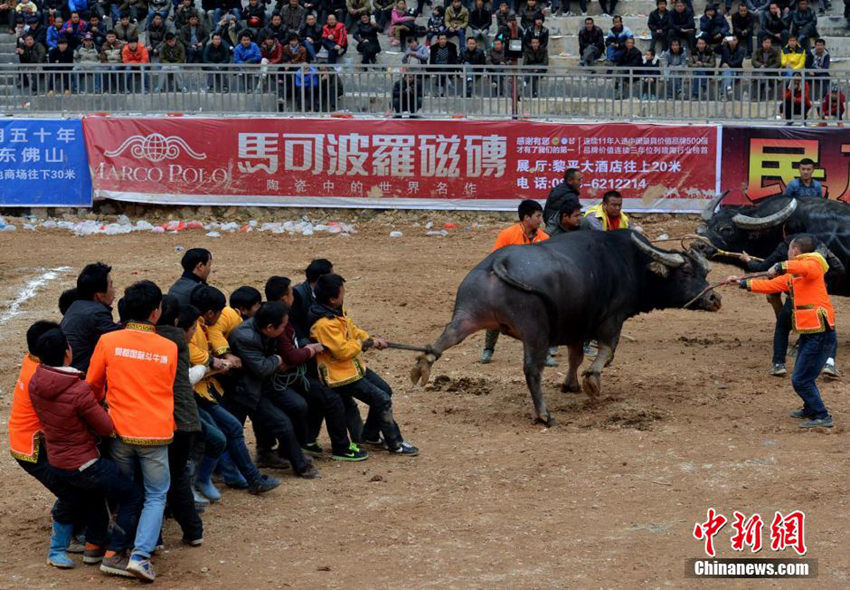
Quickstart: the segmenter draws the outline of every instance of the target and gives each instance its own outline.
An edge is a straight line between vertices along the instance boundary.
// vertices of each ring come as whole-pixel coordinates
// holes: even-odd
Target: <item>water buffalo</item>
[[[704,224],[696,232],[709,239],[714,247],[731,252],[746,252],[751,255],[764,258],[771,254],[783,239],[783,226],[789,222],[800,231],[812,234],[823,243],[839,258],[846,268],[850,267],[850,203],[814,198],[797,199],[780,195],[764,199],[752,205],[718,207],[725,193],[716,198],[703,213]],[[850,296],[850,272],[828,283],[829,291],[837,295]],[[734,259],[729,259],[730,263],[745,267]],[[713,257],[714,252],[709,249],[704,252]]]
[[[547,409],[541,391],[541,374],[549,346],[568,346],[569,371],[561,390],[580,392],[577,370],[583,359],[583,343],[594,338],[598,343],[598,354],[589,369],[584,373],[583,388],[592,398],[600,394],[600,373],[613,359],[624,321],[638,314],[658,309],[682,307],[707,287],[708,262],[697,252],[665,251],[652,246],[639,234],[629,229],[610,232],[584,231],[559,236],[539,244],[506,247],[491,254],[468,273],[458,289],[452,319],[436,342],[428,347],[428,352],[419,356],[410,376],[413,382],[427,383],[433,363],[447,350],[478,330],[495,329],[524,342],[524,372],[534,405],[537,420],[547,424],[554,422]],[[720,307],[720,296],[709,290],[694,303],[694,307],[715,312]]]

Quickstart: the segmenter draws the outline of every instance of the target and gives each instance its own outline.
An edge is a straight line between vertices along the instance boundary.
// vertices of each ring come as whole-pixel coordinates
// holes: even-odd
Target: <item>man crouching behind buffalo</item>
[[[593,229],[588,219],[583,217],[580,203],[576,200],[568,200],[561,208],[557,218],[558,222],[549,233],[550,238],[563,234],[571,233],[575,231]]]
[[[623,199],[620,192],[612,190],[605,193],[601,203],[591,208],[585,213],[585,217],[589,222],[592,228],[597,230],[608,231],[620,229],[627,229],[630,227],[629,218],[622,210]]]

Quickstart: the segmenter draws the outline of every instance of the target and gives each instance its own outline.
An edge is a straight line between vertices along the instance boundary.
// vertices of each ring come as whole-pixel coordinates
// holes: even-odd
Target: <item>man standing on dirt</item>
[[[501,231],[498,236],[492,251],[494,252],[504,247],[512,245],[524,245],[538,243],[549,239],[549,234],[539,229],[543,222],[543,209],[537,201],[528,199],[521,202],[518,209],[519,222]],[[499,334],[499,330],[487,330],[485,334],[485,343],[481,358],[481,363],[486,364],[491,362],[495,347]],[[546,366],[558,366],[552,358],[552,349],[546,360]]]
[[[543,211],[546,232],[551,235],[557,226],[559,221],[559,213],[563,207],[568,201],[573,201],[580,202],[580,196],[579,192],[581,187],[582,175],[578,168],[570,168],[565,171],[563,182],[552,189],[546,201]]]
[[[736,276],[728,276],[727,283],[738,283],[741,288],[757,293],[788,293],[793,307],[793,328],[800,334],[797,358],[792,377],[792,384],[796,393],[802,398],[804,406],[789,413],[792,418],[806,419],[799,424],[799,428],[833,427],[833,420],[823,402],[816,382],[836,342],[835,323],[835,313],[828,296],[824,276],[829,267],[824,257],[816,251],[817,242],[811,235],[802,234],[792,240],[788,249],[788,261],[777,264],[769,270],[769,280],[744,280]]]
[[[181,265],[184,270],[183,274],[169,289],[168,294],[176,298],[181,306],[190,305],[192,292],[200,285],[206,283],[211,272],[212,256],[210,251],[202,248],[192,248],[186,252],[181,260]]]

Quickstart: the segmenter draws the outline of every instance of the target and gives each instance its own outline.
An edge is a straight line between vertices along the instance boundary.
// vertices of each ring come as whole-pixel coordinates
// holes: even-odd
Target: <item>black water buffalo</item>
[[[541,374],[549,346],[566,345],[569,351],[569,371],[561,390],[580,392],[577,370],[583,359],[583,342],[594,339],[598,341],[598,355],[584,375],[583,386],[585,392],[594,397],[600,392],[600,372],[613,358],[624,321],[638,314],[658,309],[682,307],[707,287],[708,262],[696,251],[686,253],[661,250],[651,245],[639,234],[629,229],[610,232],[584,231],[558,236],[540,244],[508,247],[495,251],[468,273],[458,289],[452,319],[436,342],[428,347],[429,352],[420,356],[411,373],[413,383],[427,384],[432,366],[443,352],[479,330],[495,329],[524,342],[524,374],[533,400],[537,420],[549,424],[553,422],[541,393]],[[693,304],[697,308],[713,311],[720,308],[720,297],[710,290]]]
[[[746,252],[751,255],[764,258],[770,255],[783,239],[783,228],[788,224],[796,229],[794,233],[802,232],[810,233],[827,246],[841,261],[845,268],[850,268],[850,203],[818,198],[797,199],[780,195],[764,199],[753,205],[717,207],[725,194],[718,196],[703,213],[705,224],[696,231],[710,240],[714,247],[731,252]],[[850,296],[850,272],[828,283],[829,291],[837,295]],[[736,259],[729,259],[731,263],[747,268]],[[714,252],[707,250],[706,254],[713,257]]]

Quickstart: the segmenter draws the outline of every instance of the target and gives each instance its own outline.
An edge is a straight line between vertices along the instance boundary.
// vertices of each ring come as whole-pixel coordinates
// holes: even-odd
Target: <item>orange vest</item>
[[[140,445],[165,445],[171,442],[176,426],[173,415],[174,404],[173,389],[177,365],[177,347],[175,343],[157,334],[153,324],[130,322],[125,329],[104,334],[97,343],[86,378],[98,399],[103,400],[106,387],[105,397],[118,437],[126,443]]]
[[[835,327],[835,313],[828,296],[824,276],[829,267],[823,256],[815,252],[798,255],[795,259],[780,264],[787,273],[768,280],[751,280],[747,282],[748,289],[754,292],[766,294],[784,292],[788,292],[793,304],[793,328],[799,333],[818,333]]]
[[[42,426],[33,408],[28,388],[30,380],[39,364],[39,359],[27,354],[23,361],[19,377],[16,383],[13,395],[10,416],[8,425],[10,444],[10,451],[13,457],[19,460],[34,463],[38,460],[39,437],[41,436]]]
[[[541,242],[549,239],[549,235],[542,230],[538,229],[532,240],[529,240],[525,233],[521,223],[516,223],[500,232],[494,245],[493,252],[509,245],[521,245]]]

